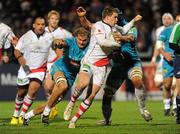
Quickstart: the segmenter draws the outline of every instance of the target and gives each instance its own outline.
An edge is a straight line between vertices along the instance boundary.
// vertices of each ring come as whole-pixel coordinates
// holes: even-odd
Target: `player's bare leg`
[[[133,77],[132,80],[132,82],[135,88],[135,93],[138,103],[140,111],[141,114],[143,118],[147,121],[153,120],[152,119],[152,117],[150,113],[146,108],[145,103],[146,95],[145,90],[142,79],[141,77]]]
[[[94,98],[100,89],[100,86],[98,85],[93,84],[92,89],[92,91],[89,97],[87,98],[81,103],[79,108],[74,117],[71,119],[68,127],[71,128],[75,128],[76,127],[76,123],[79,118],[86,112],[91,105]]]
[[[55,84],[51,95],[45,108],[43,112],[42,121],[44,124],[48,125],[49,123],[49,115],[52,108],[57,101],[58,101],[59,97],[63,95],[63,91],[64,93],[68,88],[68,84],[66,79],[63,73],[64,72],[56,72],[54,76],[54,79],[56,84]]]
[[[88,74],[89,73],[84,72],[80,72],[79,74],[75,88],[73,91],[72,96],[71,94],[71,98],[64,112],[64,116],[63,114],[64,120],[69,120],[71,119],[71,115],[76,101],[77,99],[81,94],[85,88],[85,86],[86,88],[90,80],[90,78]]]

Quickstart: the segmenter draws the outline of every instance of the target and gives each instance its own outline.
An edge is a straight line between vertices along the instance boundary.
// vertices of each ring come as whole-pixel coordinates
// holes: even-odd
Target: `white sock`
[[[139,107],[141,113],[146,109],[145,104],[145,98],[146,96],[144,88],[143,87],[140,89],[135,88],[135,95],[137,99]]]
[[[48,106],[46,106],[43,112],[43,115],[48,116],[51,110]]]
[[[167,109],[165,110],[170,109],[170,103],[171,99],[170,98],[168,99],[164,99],[163,101],[164,105],[164,109]]]
[[[33,110],[29,111],[31,112],[26,113],[24,117],[25,119],[29,119],[35,116]]]

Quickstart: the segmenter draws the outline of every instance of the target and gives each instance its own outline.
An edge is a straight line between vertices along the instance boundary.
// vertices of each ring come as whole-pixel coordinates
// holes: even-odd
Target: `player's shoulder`
[[[97,21],[97,22],[93,24],[93,26],[98,27],[102,27],[104,25],[102,21]]]
[[[11,29],[9,25],[8,27],[8,25],[4,23],[0,23],[1,30],[2,29],[5,31],[10,31]]]
[[[59,31],[61,31],[71,33],[71,32],[64,28],[60,26],[56,29]]]
[[[179,28],[180,26],[180,22],[176,22],[178,23],[174,24],[173,28]]]
[[[165,26],[163,25],[161,26],[159,26],[156,30],[156,32],[159,32],[164,30],[165,28]]]
[[[45,29],[46,32],[50,32],[48,26],[46,26]]]
[[[35,33],[31,30],[28,30],[27,32],[22,35],[25,36],[30,36],[34,34]]]
[[[0,23],[0,24],[2,27],[11,29],[9,25],[8,27],[8,25],[4,23]]]
[[[71,43],[72,44],[76,43],[76,38],[74,37],[70,37],[72,38],[66,38],[65,40],[69,45]]]

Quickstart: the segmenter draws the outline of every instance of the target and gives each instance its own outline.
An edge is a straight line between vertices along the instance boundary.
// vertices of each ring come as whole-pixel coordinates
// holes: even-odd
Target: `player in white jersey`
[[[0,23],[0,49],[4,50],[3,51],[3,53],[2,58],[3,62],[7,63],[9,60],[9,56],[8,58],[7,51],[5,51],[11,47],[11,41],[15,36],[10,27],[7,25],[1,22]]]
[[[15,48],[14,54],[21,66],[18,72],[17,84],[18,84],[20,90],[17,91],[17,94],[15,104],[15,110],[11,121],[11,124],[18,124],[18,123],[22,124],[23,119],[22,121],[23,116],[31,105],[34,99],[36,93],[40,87],[45,76],[46,69],[46,65],[48,58],[49,51],[51,47],[51,45],[53,38],[51,34],[45,31],[45,22],[44,18],[38,17],[34,20],[33,26],[33,30],[30,30],[23,35],[19,40]],[[28,87],[28,91],[21,89],[27,89]],[[21,109],[21,112],[19,116],[19,113],[20,109]],[[14,121],[13,123],[12,121],[13,119]]]
[[[90,95],[82,102],[78,111],[75,116],[71,119],[69,126],[69,128],[75,128],[75,124],[77,120],[81,117],[83,113],[85,113],[92,103],[93,100],[96,95],[100,89],[104,81],[109,69],[110,64],[108,56],[112,49],[119,48],[121,44],[117,42],[111,38],[112,36],[113,29],[117,23],[118,19],[119,10],[116,8],[110,7],[103,9],[102,17],[102,21],[99,21],[94,24],[91,31],[91,37],[89,46],[88,50],[83,59],[81,64],[81,68],[79,74],[77,82],[75,85],[75,88],[73,93],[71,97],[71,101],[69,103],[67,107],[68,110],[68,108],[72,109],[74,105],[75,102],[83,90],[90,84],[92,84],[92,91]],[[127,31],[131,28],[127,29],[124,31]]]
[[[48,25],[45,29],[47,32],[52,34],[53,38],[61,38],[59,39],[71,38],[72,36],[72,34],[70,32],[63,28],[58,25],[60,20],[60,16],[59,12],[55,11],[56,10],[51,10],[48,14]],[[62,56],[63,52],[63,50],[58,49],[52,50],[52,48],[51,48],[49,53],[47,65],[47,69],[45,79],[43,85],[44,83],[44,87],[47,100],[49,97],[54,84],[54,83],[50,74],[49,73],[50,69],[52,65],[56,60]],[[56,117],[58,113],[56,107],[54,107],[51,111],[50,116],[48,117],[52,118]]]

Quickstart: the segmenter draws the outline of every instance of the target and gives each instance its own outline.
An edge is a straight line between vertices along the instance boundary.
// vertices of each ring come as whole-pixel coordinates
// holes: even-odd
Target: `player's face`
[[[45,29],[45,20],[43,19],[36,19],[35,23],[33,25],[34,31],[37,33],[35,34],[40,34],[44,33]]]
[[[179,15],[177,16],[176,17],[176,22],[180,22],[180,15]]]
[[[49,21],[49,26],[51,26],[53,28],[57,28],[58,27],[59,19],[57,15],[53,14],[49,17],[48,23]]]
[[[167,27],[168,26],[170,26],[173,22],[174,21],[170,18],[172,17],[166,16],[165,16],[161,19],[163,19],[163,25]]]
[[[110,25],[111,26],[115,26],[116,23],[117,25],[118,19],[118,14],[114,12],[113,13],[111,16],[107,16],[109,26]]]
[[[79,48],[83,48],[86,47],[89,40],[87,36],[83,36],[78,34],[76,38],[77,43]]]

